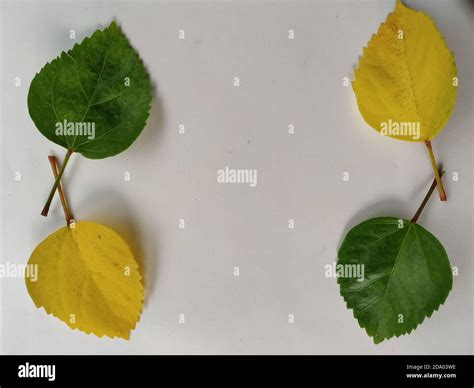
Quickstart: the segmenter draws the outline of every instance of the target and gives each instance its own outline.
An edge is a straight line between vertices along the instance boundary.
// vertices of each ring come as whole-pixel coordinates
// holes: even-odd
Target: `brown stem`
[[[415,214],[411,220],[411,223],[416,223],[421,214],[429,199],[435,189],[437,185],[437,179],[435,178],[432,183],[426,195]],[[440,170],[436,170],[440,178],[443,175],[444,171]]]
[[[61,202],[65,217],[67,225],[71,225],[70,224],[73,219],[73,217],[68,204],[66,197],[64,193],[63,188],[61,183],[59,183],[57,189]],[[48,158],[49,161],[53,172],[54,177],[57,178],[58,174],[57,164],[56,157],[52,155],[49,155]]]
[[[41,213],[41,215],[45,216],[45,218],[48,214],[51,203],[64,171],[69,159],[73,152],[71,149],[68,149],[66,155],[58,173],[56,177],[48,198],[44,207]]]
[[[441,201],[446,201],[447,197],[445,191],[438,169],[435,157],[432,149],[431,142],[430,140],[426,140],[425,142],[429,155],[434,175],[437,183],[437,187],[439,192],[439,196]]]

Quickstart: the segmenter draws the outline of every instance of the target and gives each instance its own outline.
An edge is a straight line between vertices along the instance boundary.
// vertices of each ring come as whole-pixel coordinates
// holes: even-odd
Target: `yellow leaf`
[[[394,11],[388,15],[385,22],[381,24],[376,35],[372,36],[360,59],[358,68],[355,72],[355,79],[352,83],[360,112],[367,123],[373,128],[385,135],[408,141],[425,141],[433,139],[442,129],[453,110],[457,87],[457,73],[453,55],[446,45],[434,23],[426,14],[406,7],[398,0]]]
[[[50,235],[37,246],[29,260],[28,265],[37,265],[38,275],[36,282],[33,278],[26,278],[26,284],[29,294],[38,308],[43,307],[48,314],[52,314],[66,323],[69,327],[100,336],[118,337],[128,339],[130,330],[133,330],[139,318],[143,299],[143,288],[137,264],[130,249],[118,234],[108,228],[93,222],[76,222],[73,226],[61,228]]]

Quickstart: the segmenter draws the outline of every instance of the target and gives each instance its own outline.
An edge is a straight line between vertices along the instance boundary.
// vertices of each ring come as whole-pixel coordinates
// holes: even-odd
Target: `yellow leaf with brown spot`
[[[404,5],[398,0],[394,11],[390,13],[363,50],[352,86],[356,96],[359,109],[364,119],[371,127],[385,135],[407,141],[428,141],[434,138],[443,128],[453,110],[457,88],[457,72],[453,54],[448,48],[442,36],[431,19],[423,12],[412,10]]]

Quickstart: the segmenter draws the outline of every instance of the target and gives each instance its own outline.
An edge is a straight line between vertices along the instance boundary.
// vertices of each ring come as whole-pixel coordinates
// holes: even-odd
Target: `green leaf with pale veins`
[[[28,97],[28,107],[30,115],[39,131],[51,141],[91,159],[99,159],[115,155],[127,149],[139,135],[143,129],[149,114],[151,98],[151,87],[148,75],[138,55],[116,23],[112,22],[106,29],[97,31],[67,52],[62,52],[60,56],[44,66],[31,82]],[[64,119],[69,127],[63,125],[63,129],[58,129],[58,123],[64,123]],[[92,124],[94,124],[94,137],[92,133]]]
[[[345,237],[338,254],[338,265],[343,276],[357,273],[353,265],[363,265],[365,276],[338,277],[341,295],[359,323],[373,339],[376,344],[395,336],[406,334],[412,331],[444,303],[452,287],[453,278],[450,264],[446,251],[438,240],[428,231],[416,223],[391,217],[381,217],[367,220],[352,228]]]

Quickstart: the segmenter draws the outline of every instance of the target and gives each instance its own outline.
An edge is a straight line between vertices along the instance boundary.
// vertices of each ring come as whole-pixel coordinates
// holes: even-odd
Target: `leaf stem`
[[[415,214],[411,220],[411,223],[416,223],[422,212],[437,185],[437,179],[435,178],[432,183],[426,195]],[[443,175],[444,171],[440,170],[436,170],[437,175],[440,177]]]
[[[67,199],[64,193],[63,188],[61,183],[59,183],[57,189],[60,198],[64,213],[67,225],[69,226],[71,222],[73,219],[73,217],[68,204]],[[57,178],[58,174],[57,161],[55,156],[49,154],[48,159],[50,163],[54,177]]]
[[[445,191],[438,169],[435,157],[432,149],[431,142],[430,140],[427,140],[424,142],[427,148],[429,155],[432,167],[437,184],[437,187],[439,192],[439,196],[441,201],[446,201],[447,199]]]
[[[48,214],[51,203],[55,193],[57,189],[66,166],[74,150],[68,149],[66,155],[58,173],[56,177],[48,198],[41,213],[41,215],[46,217]]]

